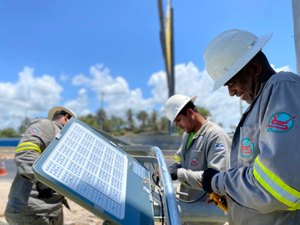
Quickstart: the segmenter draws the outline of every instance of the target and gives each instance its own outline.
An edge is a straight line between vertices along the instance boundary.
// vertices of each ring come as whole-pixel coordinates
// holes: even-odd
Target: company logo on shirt
[[[216,143],[218,144],[215,144],[215,149],[219,151],[224,150],[225,146],[224,148],[224,144],[220,143]]]
[[[31,128],[28,132],[32,135],[38,135],[40,133],[40,129],[38,128]]]
[[[254,152],[254,144],[250,138],[243,138],[241,142],[240,153],[241,157],[246,158],[251,158],[249,157],[253,156]]]
[[[200,163],[199,162],[197,158],[193,158],[191,161],[191,166],[196,166]]]
[[[294,120],[296,117],[297,116],[292,116],[289,114],[285,112],[278,112],[276,113],[275,113],[270,117],[267,125],[265,126],[269,129],[266,130],[269,132],[274,132],[279,133],[288,132],[292,128],[294,124]]]

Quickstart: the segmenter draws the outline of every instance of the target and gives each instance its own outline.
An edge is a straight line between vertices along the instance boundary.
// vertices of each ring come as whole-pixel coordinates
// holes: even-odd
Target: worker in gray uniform
[[[209,192],[213,192],[227,197],[229,220],[230,225],[272,225],[293,225],[300,224],[300,179],[299,175],[300,167],[300,106],[299,102],[300,96],[300,76],[290,72],[275,72],[262,50],[263,46],[271,39],[271,34],[259,37],[248,31],[234,29],[226,31],[217,36],[209,45],[204,53],[204,58],[208,72],[215,83],[215,89],[225,85],[228,89],[230,96],[236,96],[247,102],[249,106],[244,113],[235,131],[233,139],[230,160],[230,170],[221,172],[212,168],[205,170],[203,177],[203,188]]]
[[[33,172],[32,166],[35,161],[46,148],[54,138],[55,136],[71,118],[76,116],[72,111],[64,107],[53,107],[48,113],[48,119],[36,119],[32,121],[20,140],[19,144],[16,148],[15,161],[17,171],[11,187],[5,212],[5,218],[10,225],[63,225],[63,214],[62,203],[67,204],[65,198],[36,179]]]
[[[181,183],[180,188],[180,199],[186,201],[192,202],[198,200],[202,201],[206,203],[208,196],[202,189],[202,174],[205,169],[211,167],[222,171],[226,169],[226,157],[230,148],[230,139],[224,130],[216,124],[209,121],[200,114],[193,103],[196,97],[191,98],[187,96],[177,94],[168,99],[165,104],[165,113],[167,118],[173,123],[184,131],[182,143],[176,154],[176,160],[177,162],[170,166],[169,170],[172,180],[177,180]],[[214,223],[200,222],[194,223],[188,222],[184,224],[222,224],[220,223]]]

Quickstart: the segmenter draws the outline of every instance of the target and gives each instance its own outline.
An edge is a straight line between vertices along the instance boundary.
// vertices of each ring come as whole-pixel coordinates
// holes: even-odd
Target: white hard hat
[[[171,96],[166,102],[164,106],[165,108],[165,114],[168,119],[173,123],[176,117],[188,102],[190,101],[194,102],[196,98],[196,96],[195,96],[191,98],[187,96],[179,94],[178,94]]]
[[[61,106],[56,106],[52,108],[51,108],[48,113],[48,119],[53,120],[55,114],[60,112],[64,112],[63,111],[69,114],[73,117],[77,118],[77,115],[71,110]]]
[[[272,33],[259,37],[249,32],[241,30],[233,29],[224,32],[220,34],[209,44],[204,53],[204,59],[206,67],[208,73],[214,81],[214,90],[215,90],[222,86],[241,70],[262,48],[268,41],[271,37]]]

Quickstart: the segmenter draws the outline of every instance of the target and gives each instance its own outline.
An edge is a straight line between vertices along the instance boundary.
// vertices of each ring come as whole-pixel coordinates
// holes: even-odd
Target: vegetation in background
[[[125,119],[120,117],[114,116],[108,117],[106,111],[103,109],[99,109],[95,115],[91,114],[78,118],[82,121],[90,126],[95,128],[106,132],[116,136],[143,133],[168,133],[168,126],[169,120],[165,117],[160,117],[156,111],[148,112],[144,110],[139,111],[135,114],[132,109],[128,109]],[[0,131],[0,138],[8,138],[19,137],[26,129],[30,122],[30,118],[25,118],[17,131],[11,128],[7,128]],[[197,107],[198,111],[205,117],[210,117],[210,112],[203,108]],[[181,133],[180,129],[176,129],[176,132]]]

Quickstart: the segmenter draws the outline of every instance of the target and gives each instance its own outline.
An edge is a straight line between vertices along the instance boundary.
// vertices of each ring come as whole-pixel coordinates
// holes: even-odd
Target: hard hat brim
[[[269,34],[262,36],[257,39],[257,42],[253,48],[245,54],[243,58],[236,63],[227,73],[222,76],[223,77],[216,81],[215,81],[213,89],[214,91],[218,89],[222,86],[224,86],[227,81],[228,81],[233,77],[254,57],[264,46],[269,40],[271,38],[272,34],[273,33],[269,33]]]

